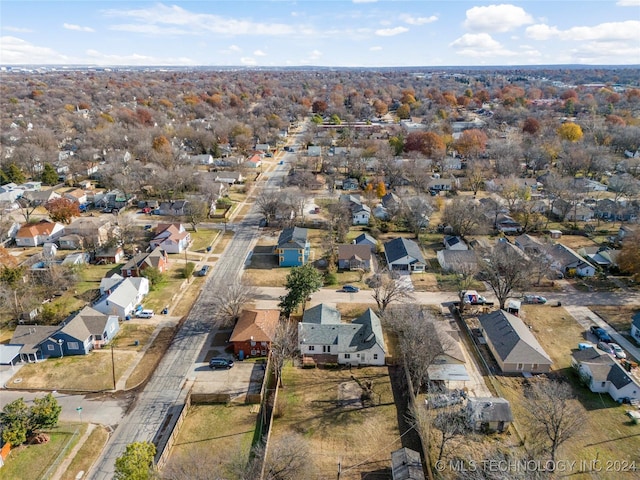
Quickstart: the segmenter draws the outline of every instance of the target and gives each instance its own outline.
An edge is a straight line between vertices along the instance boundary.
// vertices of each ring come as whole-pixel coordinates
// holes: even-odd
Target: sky
[[[0,65],[35,64],[115,66],[224,66],[277,67],[314,66],[337,67],[477,66],[540,65],[574,64],[585,65],[640,65],[640,0],[530,0],[506,3],[458,0],[433,1],[423,0],[225,0],[176,1],[78,0],[0,0]]]

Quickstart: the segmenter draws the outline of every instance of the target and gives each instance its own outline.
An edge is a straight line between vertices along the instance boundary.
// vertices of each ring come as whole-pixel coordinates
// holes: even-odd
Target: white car
[[[610,346],[613,350],[615,357],[619,359],[626,359],[626,354],[622,348],[616,343],[609,343]]]

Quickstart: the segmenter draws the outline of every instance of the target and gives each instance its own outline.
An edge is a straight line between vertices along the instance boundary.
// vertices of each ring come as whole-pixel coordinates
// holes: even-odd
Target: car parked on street
[[[609,346],[613,349],[615,357],[619,359],[626,359],[626,354],[622,348],[616,343],[609,343]]]
[[[219,357],[215,357],[210,359],[209,363],[209,367],[212,369],[223,368],[229,369],[233,367],[234,365],[234,361],[232,360]]]
[[[596,336],[599,341],[606,342],[608,343],[613,341],[609,334],[602,328],[594,325],[590,327],[590,332]]]
[[[351,293],[355,293],[359,292],[359,288],[355,286],[351,285],[345,285],[342,287],[342,291],[344,292]]]
[[[202,277],[203,277],[207,275],[210,268],[210,266],[206,265],[205,265],[199,270],[198,275]]]
[[[615,355],[615,352],[611,345],[603,341],[599,342],[598,341],[597,348],[611,355]]]
[[[525,295],[524,298],[524,303],[527,304],[544,304],[548,301],[547,300],[546,298],[538,295]]]

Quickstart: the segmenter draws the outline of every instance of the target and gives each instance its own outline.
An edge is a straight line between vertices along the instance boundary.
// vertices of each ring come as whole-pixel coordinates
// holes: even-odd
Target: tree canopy
[[[154,444],[150,442],[136,442],[126,446],[126,450],[121,456],[116,459],[115,466],[115,471],[114,480],[148,480],[152,478],[152,470],[154,457],[156,452],[156,448]]]
[[[282,310],[283,315],[287,317],[297,308],[314,292],[320,289],[323,284],[323,276],[312,264],[307,264],[299,267],[293,267],[291,271],[287,276],[285,286],[287,290],[287,294],[280,298],[280,302],[279,306]]]

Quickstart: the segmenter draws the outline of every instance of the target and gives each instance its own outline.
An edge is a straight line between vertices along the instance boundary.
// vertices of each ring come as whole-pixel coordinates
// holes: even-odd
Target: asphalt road
[[[112,480],[114,473],[115,461],[124,451],[128,444],[139,441],[152,441],[165,419],[170,407],[183,401],[187,392],[188,380],[194,378],[194,365],[212,329],[211,314],[211,303],[216,294],[216,287],[231,282],[240,276],[245,262],[260,234],[259,223],[261,217],[254,206],[242,221],[233,225],[235,234],[230,240],[224,253],[216,263],[190,313],[146,387],[137,397],[133,407],[122,420],[109,440],[101,455],[89,473],[88,478],[99,480]],[[254,194],[262,189],[269,190],[279,189],[286,167],[278,165],[275,171],[265,174],[266,180],[256,183]]]

